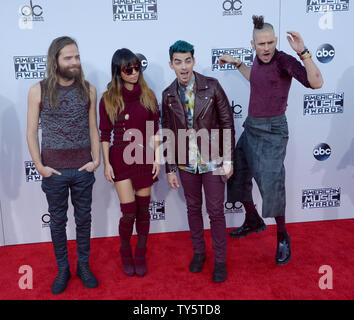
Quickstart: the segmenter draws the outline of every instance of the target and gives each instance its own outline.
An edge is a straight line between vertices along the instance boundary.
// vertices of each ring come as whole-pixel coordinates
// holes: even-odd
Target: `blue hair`
[[[191,44],[187,42],[182,40],[178,40],[172,45],[171,45],[169,49],[170,61],[172,61],[174,52],[175,53],[186,53],[191,52],[192,58],[194,55],[194,46]]]

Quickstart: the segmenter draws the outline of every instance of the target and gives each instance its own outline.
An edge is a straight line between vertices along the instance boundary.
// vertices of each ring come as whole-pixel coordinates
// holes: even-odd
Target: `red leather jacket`
[[[234,161],[235,135],[234,122],[231,108],[225,93],[217,79],[204,76],[194,71],[195,76],[196,86],[193,125],[193,129],[198,132],[201,129],[206,129],[209,134],[207,142],[203,138],[197,139],[198,147],[201,152],[203,159],[207,159],[203,155],[205,149],[201,148],[202,143],[206,142],[209,149],[209,160],[215,160],[215,156],[211,154],[212,145],[217,137],[211,133],[219,132],[219,145],[218,156],[224,157],[224,161]],[[173,83],[162,92],[162,129],[170,129],[170,133],[174,135],[174,139],[170,139],[165,143],[171,145],[173,140],[175,141],[175,148],[174,153],[171,158],[166,157],[166,173],[170,172],[179,165],[183,165],[188,164],[188,148],[180,147],[181,143],[178,138],[178,130],[188,131],[186,115],[178,93],[178,84],[177,79]],[[227,129],[227,133],[222,130]]]

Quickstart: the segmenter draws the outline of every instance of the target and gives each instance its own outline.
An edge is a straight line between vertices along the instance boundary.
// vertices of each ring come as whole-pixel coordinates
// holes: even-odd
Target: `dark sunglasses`
[[[136,65],[132,66],[125,66],[121,68],[121,71],[126,74],[129,75],[131,75],[133,72],[134,69],[136,72],[140,72],[141,70],[141,63],[137,63]]]

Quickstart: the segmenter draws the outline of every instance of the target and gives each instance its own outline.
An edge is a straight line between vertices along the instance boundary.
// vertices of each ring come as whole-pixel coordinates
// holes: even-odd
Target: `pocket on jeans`
[[[47,186],[48,188],[48,184],[52,179],[53,173],[51,176],[47,177],[42,177],[42,181],[41,185],[42,191],[46,193],[47,189],[48,190]]]

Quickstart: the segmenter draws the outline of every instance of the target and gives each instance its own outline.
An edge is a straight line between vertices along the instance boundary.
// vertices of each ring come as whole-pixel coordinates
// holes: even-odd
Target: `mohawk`
[[[253,15],[252,17],[254,26],[253,33],[253,39],[255,39],[255,37],[256,33],[263,32],[268,32],[273,31],[274,33],[274,29],[273,26],[269,23],[264,22],[264,16],[259,16]]]
[[[263,29],[264,25],[264,16],[259,16],[253,15],[252,18],[255,30],[256,29]]]

